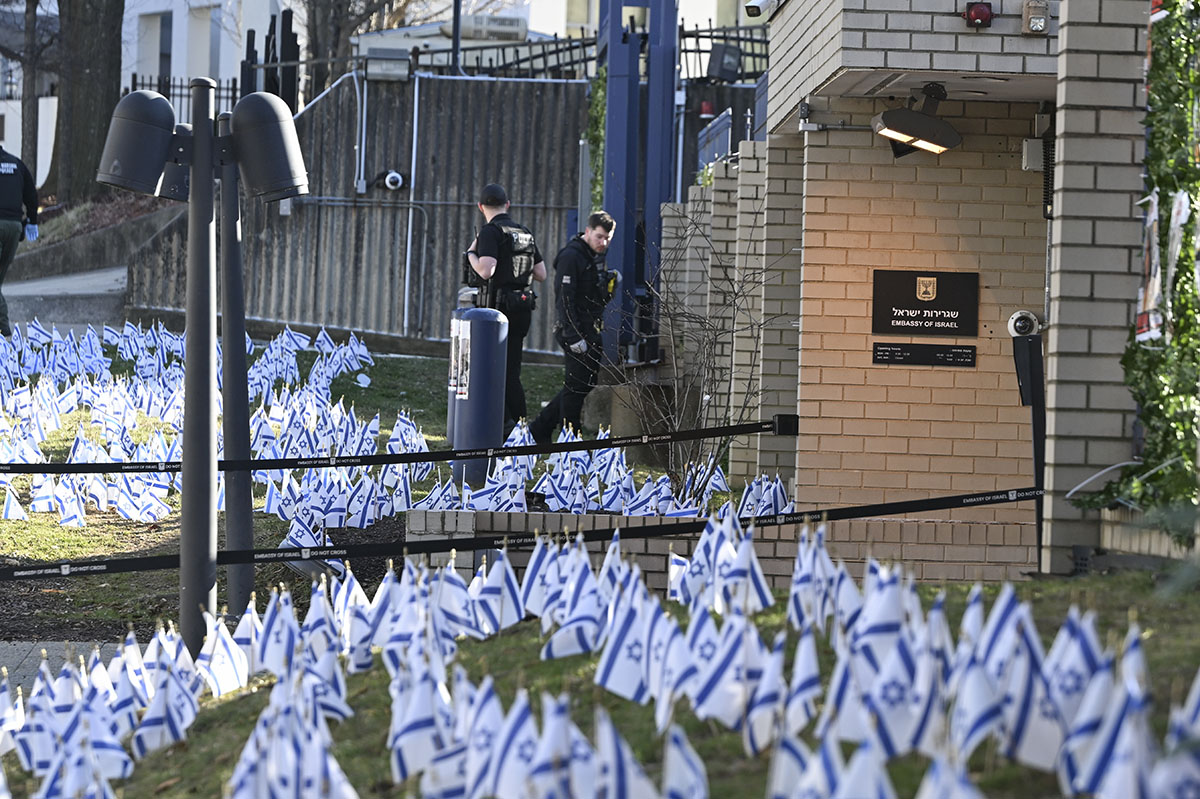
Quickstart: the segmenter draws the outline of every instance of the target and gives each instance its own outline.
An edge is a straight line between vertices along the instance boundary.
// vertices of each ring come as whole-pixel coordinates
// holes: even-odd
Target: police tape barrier
[[[502,535],[486,535],[460,538],[385,542],[340,546],[219,551],[217,555],[217,565],[268,563],[351,558],[441,554],[454,550],[463,551],[532,547],[537,539],[533,532],[516,532]],[[836,508],[826,510],[741,518],[742,526],[764,527],[827,521],[837,521],[1010,503],[1035,499],[1045,495],[1043,488],[1027,488]],[[179,566],[178,554],[97,561],[79,561],[0,568],[0,582],[21,580],[173,569]],[[708,521],[700,519],[631,527],[615,526],[579,532],[587,542],[609,541],[615,529],[620,529],[622,539],[631,540],[700,533]]]
[[[359,467],[500,457],[512,457],[605,449],[620,447],[755,434],[798,435],[798,416],[793,414],[776,414],[772,419],[741,424],[655,434],[621,436],[585,441],[554,443],[516,447],[501,447],[355,456],[322,456],[314,457],[218,461],[218,471],[228,472],[333,467]],[[179,472],[183,466],[181,461],[151,462],[72,463],[58,462],[36,463],[0,463],[0,474],[74,474]]]

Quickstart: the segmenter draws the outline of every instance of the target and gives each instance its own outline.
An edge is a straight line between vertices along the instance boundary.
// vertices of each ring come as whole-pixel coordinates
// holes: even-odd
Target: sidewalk
[[[72,274],[18,281],[5,282],[0,290],[8,304],[10,322],[24,324],[36,318],[48,331],[53,324],[64,335],[71,329],[80,337],[90,323],[100,335],[104,324],[120,326],[125,320],[124,308],[127,279],[127,267],[121,266]]]
[[[15,692],[18,685],[22,687],[27,699],[40,665],[43,649],[46,653],[51,675],[56,677],[63,665],[66,655],[68,643],[60,641],[49,641],[45,642],[0,642],[0,665],[8,668],[11,697],[15,701]],[[82,656],[86,664],[96,642],[69,642],[75,658]],[[101,645],[101,655],[106,666],[117,650],[117,642],[106,642]]]

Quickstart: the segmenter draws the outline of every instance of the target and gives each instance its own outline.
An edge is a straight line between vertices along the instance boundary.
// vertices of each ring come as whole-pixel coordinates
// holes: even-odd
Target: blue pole
[[[624,29],[620,17],[621,5],[606,3],[607,13],[602,13],[607,63],[607,107],[605,128],[604,205],[616,222],[616,236],[606,255],[608,268],[621,271],[622,286],[605,310],[604,350],[609,363],[618,363],[620,345],[633,341],[634,292],[636,288],[636,258],[635,239],[638,205],[637,171],[638,167],[640,115],[639,88],[640,36],[633,31]],[[624,5],[644,6],[646,1]]]
[[[646,151],[647,166],[645,208],[647,278],[653,296],[657,296],[662,259],[661,247],[662,237],[661,204],[670,200],[673,181],[674,106],[676,83],[676,44],[678,21],[676,0],[651,0],[648,82],[648,117]],[[657,303],[654,303],[651,329],[657,333]]]

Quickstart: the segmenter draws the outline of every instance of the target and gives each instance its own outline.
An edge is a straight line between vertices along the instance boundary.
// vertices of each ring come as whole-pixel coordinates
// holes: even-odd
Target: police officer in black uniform
[[[530,425],[530,431],[538,443],[547,443],[560,422],[572,425],[578,431],[581,427],[581,416],[584,400],[596,383],[602,351],[601,324],[604,309],[615,289],[616,274],[604,268],[603,263],[616,222],[607,212],[601,211],[590,215],[584,232],[572,239],[558,254],[554,263],[556,278],[556,316],[555,335],[565,354],[564,386]]]
[[[19,241],[24,238],[34,242],[38,236],[37,216],[38,202],[35,182],[26,165],[17,157],[0,148],[0,286],[4,279],[16,253]],[[0,294],[0,333],[9,337],[12,332],[6,302]]]
[[[526,397],[520,378],[524,340],[529,331],[536,298],[531,281],[544,281],[547,274],[545,263],[531,232],[511,219],[507,212],[510,206],[506,190],[498,184],[488,184],[483,190],[478,206],[486,221],[464,257],[470,269],[467,282],[478,286],[480,292],[477,306],[500,310],[509,319],[505,395],[505,429],[510,430],[516,421],[527,416]]]

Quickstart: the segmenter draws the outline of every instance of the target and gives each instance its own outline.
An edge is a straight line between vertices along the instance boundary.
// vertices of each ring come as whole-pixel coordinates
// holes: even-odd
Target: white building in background
[[[255,45],[261,55],[271,16],[290,8],[296,13],[297,27],[303,20],[302,8],[297,0],[227,0],[205,3],[198,0],[126,0],[122,37],[122,82],[127,87],[133,74],[143,77],[170,77],[180,81],[204,76],[223,81],[238,77],[245,50],[246,30],[256,31]]]
[[[516,4],[516,9],[507,13],[520,13],[527,18],[531,29],[564,37],[595,36],[599,15],[599,0],[526,0]],[[702,28],[734,26],[747,23],[743,8],[743,0],[684,0],[678,4],[680,22],[688,28]],[[645,18],[646,9],[630,9],[626,12],[641,21]]]

